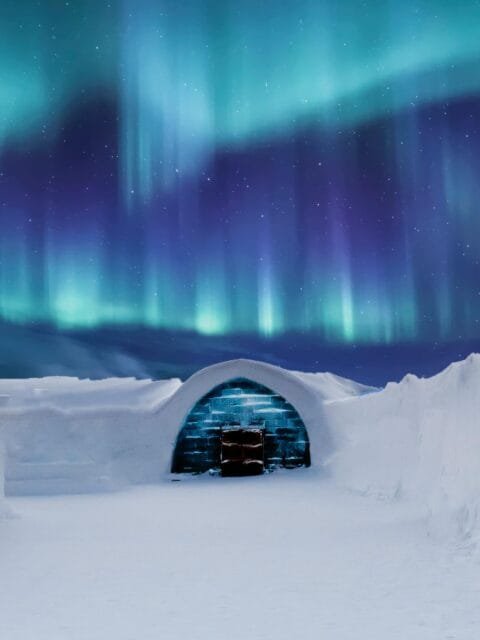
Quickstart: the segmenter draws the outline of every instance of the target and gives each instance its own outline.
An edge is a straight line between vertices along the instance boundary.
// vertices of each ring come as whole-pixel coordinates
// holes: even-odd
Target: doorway
[[[305,426],[296,409],[281,395],[256,382],[243,378],[237,378],[220,384],[198,400],[188,413],[175,443],[171,469],[173,473],[195,473],[212,472],[227,475],[228,468],[240,470],[257,469],[261,473],[281,467],[292,468],[310,466],[309,440]],[[222,473],[221,463],[222,455],[222,432],[225,438],[225,460],[234,460],[233,456],[228,457],[227,438],[236,439],[237,435],[225,433],[232,430],[249,432],[245,434],[238,434],[238,443],[240,449],[230,449],[239,455],[242,463],[225,465],[225,474]],[[250,444],[260,445],[258,431],[261,431],[261,447],[256,450],[248,448],[248,438],[257,438]],[[261,460],[263,467],[254,462],[243,465],[244,460]],[[254,453],[262,449],[261,456]]]
[[[244,428],[239,425],[221,429],[221,451],[220,468],[222,476],[237,476],[260,475],[264,472],[265,468],[264,459],[264,430],[257,428]]]

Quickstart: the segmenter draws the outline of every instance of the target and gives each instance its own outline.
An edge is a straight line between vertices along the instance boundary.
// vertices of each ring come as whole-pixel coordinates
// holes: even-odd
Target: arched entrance
[[[281,396],[264,386],[246,378],[236,378],[217,386],[199,400],[187,416],[177,439],[171,469],[173,473],[200,473],[211,470],[224,471],[224,475],[245,475],[281,467],[293,468],[310,465],[309,441],[305,425],[295,408]],[[225,473],[227,466],[231,473]]]

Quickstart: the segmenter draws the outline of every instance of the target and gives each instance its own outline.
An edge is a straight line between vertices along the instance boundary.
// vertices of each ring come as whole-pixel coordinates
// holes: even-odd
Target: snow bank
[[[4,450],[3,435],[0,429],[0,505],[4,496],[4,475],[5,459]]]
[[[329,372],[314,373],[296,372],[292,373],[301,380],[303,384],[309,387],[315,392],[324,400],[335,400],[362,395],[380,390],[378,388],[362,384],[339,376]]]
[[[159,450],[161,446],[158,435],[162,425],[157,416],[158,409],[182,384],[176,379],[159,381],[111,378],[99,381],[83,380],[65,377],[52,377],[40,379],[0,381],[0,424],[4,427],[6,443],[6,494],[32,494],[73,493],[116,489],[127,484],[158,481],[163,473],[158,467]]]
[[[5,467],[5,453],[4,438],[3,429],[0,423],[0,520],[6,512],[5,504],[4,499],[4,489]]]
[[[181,385],[181,381],[177,379],[154,381],[148,379],[140,380],[133,378],[108,378],[101,380],[80,379],[75,377],[57,376],[52,377],[25,379],[0,379],[0,408],[5,407],[9,409],[18,408],[24,410],[29,408],[50,407],[66,410],[70,410],[78,408],[101,409],[108,407],[114,408],[153,407],[172,394]]]
[[[391,383],[381,392],[326,403],[325,411],[334,439],[334,453],[329,462],[329,468],[336,482],[353,490],[386,498],[403,498],[422,504],[429,514],[431,531],[436,534],[456,534],[467,540],[476,539],[480,525],[480,356],[474,353],[464,361],[452,364],[440,374],[428,379],[421,379],[409,374],[399,383]]]

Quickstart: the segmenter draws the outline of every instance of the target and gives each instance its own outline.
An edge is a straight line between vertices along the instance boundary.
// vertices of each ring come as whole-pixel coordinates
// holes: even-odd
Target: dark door
[[[221,474],[224,476],[235,476],[258,475],[264,473],[264,430],[256,428],[249,429],[236,427],[231,428],[222,429],[221,434]]]

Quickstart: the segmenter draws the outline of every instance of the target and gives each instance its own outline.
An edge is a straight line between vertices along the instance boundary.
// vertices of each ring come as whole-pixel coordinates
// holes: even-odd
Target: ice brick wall
[[[220,434],[223,427],[239,425],[245,428],[250,426],[265,429],[265,463],[267,468],[309,466],[310,462],[308,434],[302,420],[293,406],[278,394],[263,386],[246,379],[234,379],[216,387],[199,401],[188,414],[177,441],[172,468],[172,472],[203,472],[212,469],[218,469],[220,460]]]

